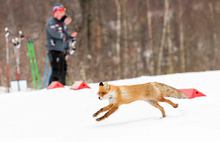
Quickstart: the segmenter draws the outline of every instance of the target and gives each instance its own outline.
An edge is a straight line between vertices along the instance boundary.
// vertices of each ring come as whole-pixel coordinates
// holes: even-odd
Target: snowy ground
[[[171,99],[179,104],[179,108],[175,109],[166,104],[162,104],[166,110],[167,117],[162,119],[159,111],[148,104],[144,102],[136,102],[129,105],[124,105],[115,113],[107,119],[102,122],[96,122],[92,115],[97,110],[108,103],[99,101],[96,94],[97,90],[97,84],[89,84],[93,89],[86,89],[78,91],[71,90],[67,87],[61,89],[49,90],[45,89],[38,91],[4,94],[0,93],[0,142],[79,142],[83,141],[104,142],[115,142],[119,141],[134,142],[159,142],[163,141],[176,142],[186,142],[190,141],[203,142],[220,142],[220,94],[219,89],[220,71],[211,71],[213,72],[191,73],[179,74],[163,76],[147,77],[149,76],[132,79],[110,82],[117,85],[131,84],[156,81],[165,83],[177,88],[196,88],[208,96],[188,100]]]

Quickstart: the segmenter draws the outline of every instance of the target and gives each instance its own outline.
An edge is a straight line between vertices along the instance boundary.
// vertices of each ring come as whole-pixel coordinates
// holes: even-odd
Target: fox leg
[[[169,104],[175,108],[179,107],[178,106],[178,104],[176,104],[169,100],[165,98],[163,98],[159,101],[164,102],[165,102]]]
[[[157,108],[161,111],[162,115],[162,117],[166,117],[166,115],[163,107],[159,105],[159,103],[155,101],[151,100],[153,101],[148,101],[151,105]]]
[[[118,109],[118,107],[114,106],[113,106],[105,115],[101,117],[96,119],[96,121],[100,121],[108,117]]]
[[[93,117],[95,117],[99,114],[108,110],[111,109],[112,105],[113,107],[113,104],[109,104],[109,105],[100,109],[100,110],[93,114]]]

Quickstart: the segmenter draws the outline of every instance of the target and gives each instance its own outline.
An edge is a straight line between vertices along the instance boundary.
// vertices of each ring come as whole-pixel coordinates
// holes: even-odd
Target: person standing
[[[52,17],[49,18],[46,25],[47,48],[47,50],[52,71],[49,81],[49,84],[54,81],[58,81],[64,85],[66,84],[67,65],[66,58],[68,55],[69,45],[69,41],[75,39],[77,35],[77,32],[74,32],[71,34],[68,33],[67,25],[71,24],[72,19],[70,17],[66,16],[66,9],[62,4],[58,3],[53,6],[52,13]]]

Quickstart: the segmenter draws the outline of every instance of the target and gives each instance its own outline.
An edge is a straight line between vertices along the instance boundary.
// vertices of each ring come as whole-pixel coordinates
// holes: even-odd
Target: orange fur
[[[160,83],[155,82],[143,84],[134,85],[126,86],[118,86],[110,85],[106,83],[104,84],[101,82],[99,85],[99,89],[98,93],[99,99],[108,99],[109,101],[109,105],[103,108],[102,108],[93,115],[93,117],[97,117],[100,113],[108,111],[101,117],[95,120],[100,121],[108,117],[118,109],[120,105],[125,104],[127,104],[138,100],[142,100],[147,102],[161,111],[163,117],[167,116],[166,115],[164,109],[162,106],[160,106],[158,102],[164,102],[169,104],[175,108],[179,107],[178,106],[178,105],[167,99],[164,97],[173,97],[181,99],[182,98],[186,98],[185,94],[184,94],[180,92],[176,89],[170,86]]]

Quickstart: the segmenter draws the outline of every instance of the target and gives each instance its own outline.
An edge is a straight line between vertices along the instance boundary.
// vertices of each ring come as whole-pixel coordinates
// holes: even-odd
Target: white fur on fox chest
[[[109,100],[109,103],[113,103],[115,99],[116,95],[116,92],[114,91],[112,91],[108,93],[102,98],[105,99]]]

